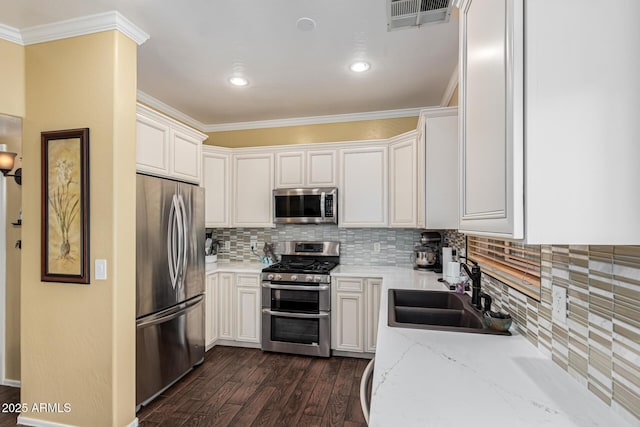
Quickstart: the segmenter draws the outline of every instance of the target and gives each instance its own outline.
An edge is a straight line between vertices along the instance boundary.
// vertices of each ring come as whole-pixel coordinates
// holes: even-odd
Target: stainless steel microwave
[[[274,204],[274,223],[307,224],[330,223],[337,224],[338,220],[337,199],[337,188],[331,187],[326,187],[322,188],[297,188],[277,189],[273,190]]]

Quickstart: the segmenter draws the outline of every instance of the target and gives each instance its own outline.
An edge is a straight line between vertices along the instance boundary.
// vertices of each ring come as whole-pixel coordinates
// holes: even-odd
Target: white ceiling
[[[0,0],[0,23],[19,29],[108,11],[116,10],[150,35],[150,39],[138,48],[138,89],[206,125],[404,109],[440,105],[457,63],[458,29],[457,14],[453,14],[450,22],[388,32],[386,28],[386,5],[384,0],[189,0]],[[367,73],[353,74],[347,67],[357,58],[372,63]],[[296,20],[308,16],[317,22],[315,30],[307,32],[296,29]],[[233,74],[240,74],[249,79],[249,87],[232,87],[227,80]]]

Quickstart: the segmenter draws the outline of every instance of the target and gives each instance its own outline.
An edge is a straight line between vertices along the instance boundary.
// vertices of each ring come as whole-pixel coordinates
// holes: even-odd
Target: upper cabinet
[[[225,148],[209,146],[204,145],[203,148],[202,160],[203,178],[202,184],[205,190],[205,227],[212,228],[231,227],[230,205],[231,173],[231,150]]]
[[[418,123],[418,210],[417,219],[419,228],[432,229],[458,229],[458,110],[456,106],[449,108],[438,108],[423,110]]]
[[[386,143],[382,144],[372,143],[362,147],[343,148],[339,150],[340,156],[340,162],[339,209],[339,227],[386,227],[388,223],[387,213],[388,209],[388,147]]]
[[[460,232],[483,232],[509,238],[519,239],[523,237],[523,188],[522,184],[523,168],[523,80],[522,57],[523,43],[522,0],[511,1],[501,0],[471,0],[464,4],[461,11],[460,80],[459,92],[460,100]]]
[[[389,147],[389,226],[393,227],[414,228],[417,226],[417,150],[416,131],[411,131],[391,139]]]
[[[637,189],[640,176],[637,160],[640,156],[640,128],[637,124],[640,113],[638,98],[640,91],[640,55],[640,36],[635,38],[640,2],[628,2],[616,19],[606,19],[596,11],[599,4],[593,0],[582,2],[480,0],[468,0],[462,5],[460,22],[461,206],[460,230],[465,232],[515,238],[542,244],[601,244],[640,245],[640,193]]]
[[[275,155],[275,182],[276,188],[321,187],[335,187],[337,184],[337,149],[298,149],[290,150],[277,151]]]
[[[273,199],[272,192],[274,184],[273,152],[261,151],[252,152],[248,151],[241,154],[232,154],[233,164],[232,173],[233,190],[232,197],[233,227],[275,227],[272,219],[273,207]]]
[[[137,111],[136,170],[148,174],[200,184],[202,177],[202,143],[208,136],[143,105],[137,104]]]

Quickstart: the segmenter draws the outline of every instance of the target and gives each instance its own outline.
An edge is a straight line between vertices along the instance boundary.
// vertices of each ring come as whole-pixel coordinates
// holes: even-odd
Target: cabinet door
[[[169,176],[169,156],[170,130],[169,126],[146,117],[138,113],[137,116],[136,129],[137,133],[136,142],[136,171],[143,172],[161,176]]]
[[[467,0],[462,9],[460,32],[460,62],[461,66],[460,85],[460,133],[460,171],[461,175],[460,214],[460,230],[466,232],[479,232],[513,238],[523,238],[523,108],[522,31],[523,21],[521,1],[492,0]]]
[[[425,122],[425,202],[424,209],[425,215],[424,228],[431,229],[458,229],[458,176],[457,172],[458,152],[458,119],[457,114],[446,116],[429,118]]]
[[[214,153],[205,151],[203,154],[203,186],[205,190],[205,226],[213,228],[230,226],[230,203],[229,199],[230,181],[229,155],[225,153]]]
[[[341,167],[339,201],[339,227],[387,227],[388,193],[388,179],[387,146],[379,147],[348,148],[340,150],[340,163]]]
[[[218,319],[219,323],[219,336],[221,339],[234,340],[234,329],[233,325],[234,315],[234,285],[233,287],[234,277],[233,273],[219,273],[218,298],[219,315]]]
[[[306,185],[310,187],[333,187],[337,186],[337,150],[310,150],[306,152]]]
[[[413,132],[405,138],[391,144],[389,149],[390,165],[389,174],[390,178],[389,225],[395,227],[415,228],[417,223],[417,156],[416,137]]]
[[[260,289],[255,287],[236,286],[235,298],[236,300],[236,329],[235,340],[240,341],[258,343],[260,342],[260,330],[261,316],[259,315],[260,309]]]
[[[382,279],[366,279],[366,295],[367,299],[366,304],[366,335],[365,352],[375,352],[376,348],[380,305],[380,300],[382,284]]]
[[[276,188],[296,187],[300,187],[304,186],[305,155],[303,151],[293,151],[291,152],[278,152],[275,157],[276,163],[275,169],[276,173],[275,184]]]
[[[170,172],[172,176],[178,179],[195,183],[200,184],[201,180],[201,167],[202,159],[201,155],[202,141],[172,128],[171,133],[171,144],[170,142],[171,152],[170,157],[171,163]]]
[[[219,309],[218,286],[219,281],[217,273],[207,275],[206,286],[205,324],[205,344],[207,349],[211,348],[215,343],[218,338],[218,319]]]
[[[254,154],[238,154],[233,156],[234,161],[233,174],[233,224],[237,227],[273,227],[272,215],[273,207],[273,198],[272,193],[274,180],[273,175],[273,155],[269,153],[258,153]]]
[[[336,296],[335,313],[336,320],[335,337],[335,349],[343,351],[363,352],[364,348],[364,298],[362,293],[346,292],[337,292]]]

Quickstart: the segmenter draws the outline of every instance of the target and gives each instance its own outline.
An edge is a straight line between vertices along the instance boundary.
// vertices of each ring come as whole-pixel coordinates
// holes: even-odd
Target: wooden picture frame
[[[41,132],[41,281],[90,284],[89,253],[89,128]]]

